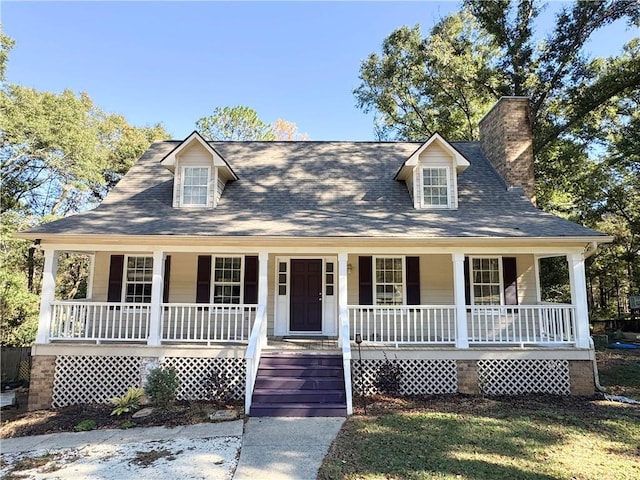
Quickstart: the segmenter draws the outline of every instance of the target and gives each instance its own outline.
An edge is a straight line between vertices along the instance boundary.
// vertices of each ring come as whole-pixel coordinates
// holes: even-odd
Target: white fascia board
[[[418,165],[420,156],[423,152],[429,148],[433,143],[438,142],[447,152],[453,156],[456,170],[458,174],[467,169],[470,165],[469,161],[446,140],[439,133],[435,132],[406,160],[398,172],[395,178],[400,180],[404,180],[408,174],[411,175],[414,167]]]
[[[160,163],[172,172],[174,172],[177,161],[177,156],[186,148],[194,142],[197,142],[207,150],[212,156],[214,166],[223,169],[227,174],[230,179],[237,180],[237,177],[226,161],[197,131],[194,131],[174,149],[162,159]]]

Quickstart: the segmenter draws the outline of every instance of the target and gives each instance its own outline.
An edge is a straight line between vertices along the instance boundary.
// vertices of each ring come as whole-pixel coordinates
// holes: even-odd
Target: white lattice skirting
[[[448,394],[457,393],[457,369],[455,360],[394,359],[387,361],[400,368],[399,395]],[[365,395],[382,393],[380,386],[383,367],[387,360],[375,359],[362,360],[362,369],[359,360],[352,360],[352,382],[354,394],[361,395],[364,388]]]
[[[131,387],[141,386],[146,358],[138,356],[70,356],[58,355],[56,359],[52,395],[52,406],[56,408],[70,405],[88,403],[108,403],[111,398],[121,396]],[[193,400],[207,399],[207,381],[214,372],[226,383],[226,393],[229,399],[239,400],[244,398],[246,372],[244,359],[215,358],[167,357],[161,366],[173,366],[176,370],[181,383],[177,395],[178,399]]]
[[[562,395],[569,395],[571,386],[568,360],[547,360],[537,359],[523,360],[501,359],[499,360],[478,360],[478,374],[479,392],[490,395],[516,395],[528,393],[540,393]]]
[[[177,394],[177,399],[200,400],[209,400],[209,390],[213,387],[212,383],[217,383],[213,380],[216,376],[223,391],[222,396],[235,400],[244,399],[246,380],[246,363],[244,359],[228,358],[201,358],[179,357],[167,357],[162,365],[168,367],[174,367],[181,381]]]

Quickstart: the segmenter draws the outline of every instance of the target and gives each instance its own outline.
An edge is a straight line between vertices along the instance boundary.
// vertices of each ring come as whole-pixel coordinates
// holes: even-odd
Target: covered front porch
[[[589,351],[589,338],[583,252],[577,248],[514,246],[501,248],[484,246],[460,248],[401,246],[354,246],[340,250],[323,244],[310,247],[275,246],[253,249],[228,246],[176,245],[166,248],[110,244],[90,246],[75,245],[44,247],[45,261],[40,320],[35,350],[49,354],[74,345],[85,353],[147,351],[149,357],[166,358],[162,351],[177,351],[199,358],[232,356],[243,363],[245,408],[249,411],[260,359],[265,352],[283,351],[302,339],[326,342],[324,351],[310,347],[317,353],[336,353],[342,356],[348,414],[351,410],[353,349],[356,345],[375,362],[378,353],[393,350],[395,355],[451,361],[500,356],[518,358],[518,350],[530,358],[548,357],[547,351],[576,351]],[[54,296],[58,254],[63,251],[87,253],[92,257],[87,299],[59,300]],[[570,270],[571,304],[544,304],[540,298],[538,259],[553,255],[566,257]]]

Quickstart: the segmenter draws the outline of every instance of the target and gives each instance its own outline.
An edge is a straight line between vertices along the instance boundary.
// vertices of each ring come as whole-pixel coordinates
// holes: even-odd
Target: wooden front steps
[[[346,416],[346,399],[342,358],[340,355],[276,353],[262,355],[260,362],[253,394],[250,415],[257,417],[295,417]]]

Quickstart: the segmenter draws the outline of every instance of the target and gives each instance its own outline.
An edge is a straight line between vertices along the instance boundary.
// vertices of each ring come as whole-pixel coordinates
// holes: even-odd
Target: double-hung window
[[[220,304],[240,304],[242,292],[242,257],[215,257],[213,278],[213,303]]]
[[[374,281],[375,303],[378,305],[399,305],[404,303],[403,261],[402,257],[377,257],[375,260],[375,283]]]
[[[125,302],[130,303],[151,303],[151,297],[153,270],[153,257],[134,256],[127,257],[124,287],[124,292]]]
[[[208,202],[210,169],[209,167],[183,167],[183,174],[182,205],[189,206],[206,206]]]
[[[475,305],[501,305],[501,270],[500,259],[495,256],[490,258],[472,258],[471,263],[472,300]]]
[[[450,177],[448,167],[422,167],[422,207],[427,208],[447,208],[451,206]]]

